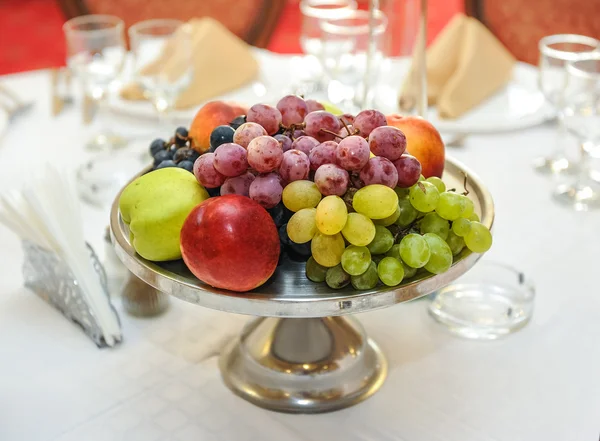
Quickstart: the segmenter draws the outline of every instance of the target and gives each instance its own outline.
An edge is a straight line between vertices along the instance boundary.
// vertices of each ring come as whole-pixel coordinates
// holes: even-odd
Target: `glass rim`
[[[583,55],[577,59],[568,62],[566,66],[566,70],[570,75],[588,79],[596,80],[600,80],[600,70],[592,72],[579,66],[582,64],[589,61],[596,61],[600,63],[600,52],[590,52]]]
[[[116,30],[123,30],[125,25],[123,20],[116,16],[105,14],[86,14],[70,19],[63,24],[62,28],[65,33],[72,33],[99,34],[113,32]],[[114,26],[96,29],[78,29],[77,26],[86,23],[90,24],[97,23],[104,23],[111,24]]]
[[[304,1],[300,1],[300,10],[302,14],[312,18],[325,19],[335,18],[340,11],[341,10],[350,12],[357,9],[358,5],[356,0],[312,0],[312,5]],[[339,5],[339,8],[323,9],[314,6],[319,5]]]
[[[176,19],[150,19],[137,22],[128,28],[128,34],[132,37],[135,35],[145,35],[150,36],[155,35],[146,32],[149,28],[159,26],[173,26],[174,32],[179,29],[184,27],[187,24],[184,21]],[[170,34],[164,34],[165,36]]]
[[[320,24],[321,29],[326,33],[336,35],[342,35],[351,36],[365,34],[369,33],[369,23],[356,25],[347,25],[335,24],[336,21],[341,20],[345,20],[355,18],[365,19],[370,20],[370,11],[362,10],[355,10],[344,16],[331,19],[323,20]],[[375,10],[373,15],[376,21],[374,32],[377,35],[381,34],[387,29],[388,20],[385,14],[380,10]]]
[[[566,61],[577,60],[583,52],[583,54],[596,51],[600,48],[600,41],[592,37],[575,34],[556,34],[541,38],[538,45],[540,53],[551,57]],[[575,52],[556,49],[550,47],[550,45],[568,43],[586,45],[590,47],[590,51]]]

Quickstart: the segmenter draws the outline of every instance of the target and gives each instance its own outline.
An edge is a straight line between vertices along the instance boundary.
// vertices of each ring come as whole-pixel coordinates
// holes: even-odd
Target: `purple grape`
[[[417,158],[407,154],[403,154],[400,158],[393,162],[398,174],[398,181],[397,186],[403,188],[411,187],[418,182],[422,169],[421,165]]]
[[[321,110],[325,110],[325,107],[319,102],[313,99],[308,99],[310,100],[305,100],[308,109],[308,113]]]
[[[279,173],[282,179],[287,183],[298,180],[304,180],[308,178],[310,167],[310,162],[308,157],[303,151],[293,149],[283,153],[282,161],[279,169]]]
[[[247,149],[247,147],[251,140],[259,136],[267,135],[267,131],[259,124],[252,122],[247,122],[238,127],[235,131],[233,138],[233,142]]]
[[[398,180],[398,173],[393,163],[387,158],[377,156],[369,159],[367,164],[360,172],[360,178],[365,185],[379,184],[387,186],[393,189],[396,187]]]
[[[346,124],[347,125],[352,125],[354,124],[355,116],[350,114],[344,114],[339,117],[341,121],[342,119]]]
[[[311,151],[309,155],[310,165],[311,170],[316,171],[321,165],[329,163],[330,164],[336,164],[336,149],[338,145],[336,141],[325,141],[317,146]]]
[[[257,176],[251,184],[249,190],[249,197],[265,208],[268,209],[276,206],[281,200],[282,193],[283,189],[279,177],[276,173],[269,173],[269,174]]]
[[[302,136],[306,136],[306,135],[305,131],[301,130],[302,129],[297,129],[293,131],[292,136],[291,134],[292,139],[296,139]]]
[[[306,116],[304,121],[306,125],[305,130],[306,134],[316,139],[320,142],[331,140],[335,140],[335,136],[338,132],[341,126],[341,124],[338,118],[330,112],[322,111],[315,111],[310,113]],[[322,131],[321,129],[327,130],[335,134],[332,134]]]
[[[310,154],[311,150],[320,144],[320,142],[314,138],[310,136],[302,136],[295,139],[292,144],[292,149],[300,150],[301,151],[308,155]]]
[[[248,168],[247,151],[240,145],[233,143],[226,143],[228,144],[223,144],[216,149],[214,153],[214,168],[220,173],[225,176],[230,177],[238,176],[246,172]]]
[[[305,117],[308,112],[308,108],[306,102],[300,97],[296,95],[288,95],[279,100],[276,107],[280,112],[282,116],[282,121],[283,125],[288,126],[292,124],[301,124],[304,120]]]
[[[214,168],[214,153],[205,153],[196,160],[194,164],[193,171],[196,178],[200,184],[207,188],[215,188],[221,186],[225,180],[227,178]]]
[[[281,146],[283,152],[290,150],[292,146],[292,141],[290,137],[286,135],[280,134],[278,134],[273,137],[276,139],[280,142]]]
[[[249,165],[257,171],[261,173],[267,173],[276,170],[281,164],[283,153],[280,143],[275,138],[268,136],[261,136],[252,140],[247,148],[248,160]]]
[[[314,181],[321,193],[326,196],[333,195],[342,196],[347,191],[349,180],[349,176],[348,172],[337,165],[333,164],[325,164],[320,166],[315,173]]]
[[[376,110],[364,110],[359,112],[355,118],[353,124],[354,127],[360,131],[359,134],[363,137],[367,138],[373,130],[378,127],[387,125],[387,121],[384,115],[380,112]]]
[[[256,123],[262,126],[267,132],[267,134],[272,135],[276,134],[279,130],[282,119],[282,114],[277,108],[264,104],[255,104],[249,109],[246,117],[247,121]]]
[[[337,164],[348,171],[359,171],[366,165],[369,160],[370,155],[369,146],[366,140],[360,136],[352,135],[341,140],[336,150],[336,154]]]
[[[249,190],[251,183],[255,180],[255,176],[251,172],[247,172],[239,176],[227,178],[222,185],[220,193],[222,195],[232,194],[236,194],[249,197]]]
[[[343,125],[338,132],[338,135],[342,138],[349,137],[347,136],[352,136],[353,133],[354,135],[354,127],[351,125],[347,125],[348,131]]]
[[[407,142],[404,133],[398,128],[391,126],[382,126],[374,129],[369,136],[369,146],[374,155],[384,157],[392,161],[394,161],[401,157],[405,151]]]

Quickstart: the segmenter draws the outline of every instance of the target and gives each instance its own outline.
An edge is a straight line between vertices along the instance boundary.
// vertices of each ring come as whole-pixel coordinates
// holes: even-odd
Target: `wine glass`
[[[153,19],[137,23],[128,29],[134,61],[134,76],[158,112],[159,120],[159,128],[164,132],[169,130],[169,117],[177,98],[185,88],[189,86],[193,77],[192,58],[192,39],[190,30],[188,25],[181,21],[172,19]]]
[[[321,57],[323,41],[323,36],[320,24],[322,20],[344,16],[357,9],[357,4],[356,0],[300,0],[300,9],[302,16],[300,43],[303,51],[307,56],[302,68],[311,76],[296,87],[298,93],[305,94],[321,91],[325,88],[323,69],[321,65]]]
[[[370,98],[366,93],[370,86],[377,80],[380,64],[384,57],[383,52],[384,34],[387,27],[387,18],[381,10],[366,11],[362,10],[355,10],[342,17],[324,20],[320,23],[323,33],[322,60],[324,68],[331,79],[328,89],[328,97],[333,103],[341,105],[344,111],[351,112],[359,111],[367,105]]]
[[[551,156],[535,159],[534,166],[538,171],[555,173],[566,172],[574,173],[574,166],[565,155],[566,130],[563,122],[564,114],[563,94],[567,78],[565,66],[568,63],[597,50],[600,46],[600,41],[590,37],[572,34],[559,34],[545,37],[540,40],[539,45],[540,56],[539,63],[539,86],[546,99],[554,108],[558,116],[558,130],[556,141],[555,151]]]
[[[85,15],[68,20],[63,26],[67,47],[67,64],[69,68],[82,83],[85,96],[91,99],[95,102],[101,116],[106,111],[105,107],[107,95],[111,84],[120,74],[124,64],[126,52],[124,32],[124,22],[117,17],[108,15]],[[101,132],[87,143],[88,147],[94,149],[108,150],[126,145],[124,139],[112,133],[105,126]]]
[[[581,56],[578,60],[568,62],[565,69],[567,77],[563,95],[564,115],[564,124],[568,131],[576,137],[581,144],[581,163],[576,181],[569,185],[561,185],[556,189],[555,198],[562,203],[571,205],[578,211],[586,211],[600,206],[600,184],[591,178],[589,166],[590,153],[600,147],[600,51]]]

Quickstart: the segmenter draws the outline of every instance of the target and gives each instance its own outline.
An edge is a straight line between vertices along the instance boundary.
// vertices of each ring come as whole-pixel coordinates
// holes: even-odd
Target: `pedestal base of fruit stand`
[[[220,358],[220,370],[225,383],[234,393],[258,406],[271,410],[292,413],[317,413],[333,411],[351,406],[371,396],[381,387],[387,374],[387,361],[377,345],[367,337],[361,325],[356,319],[341,317],[326,317],[322,318],[259,318],[251,321],[239,336],[226,347]]]

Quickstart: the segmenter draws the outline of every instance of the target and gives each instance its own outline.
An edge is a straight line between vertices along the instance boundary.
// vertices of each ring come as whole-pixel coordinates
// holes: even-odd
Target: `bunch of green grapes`
[[[368,185],[343,197],[333,195],[322,197],[314,183],[307,181],[297,181],[287,186],[283,194],[283,203],[294,212],[287,225],[287,232],[291,241],[300,244],[310,243],[311,255],[306,265],[306,276],[314,282],[326,282],[331,288],[339,289],[351,284],[357,290],[372,289],[379,285],[396,286],[420,272],[440,274],[451,268],[454,257],[461,253],[465,247],[475,253],[483,253],[491,247],[492,237],[487,227],[480,223],[472,201],[466,196],[446,189],[441,179],[432,177],[426,180],[422,178],[412,187],[395,189],[379,184]]]

